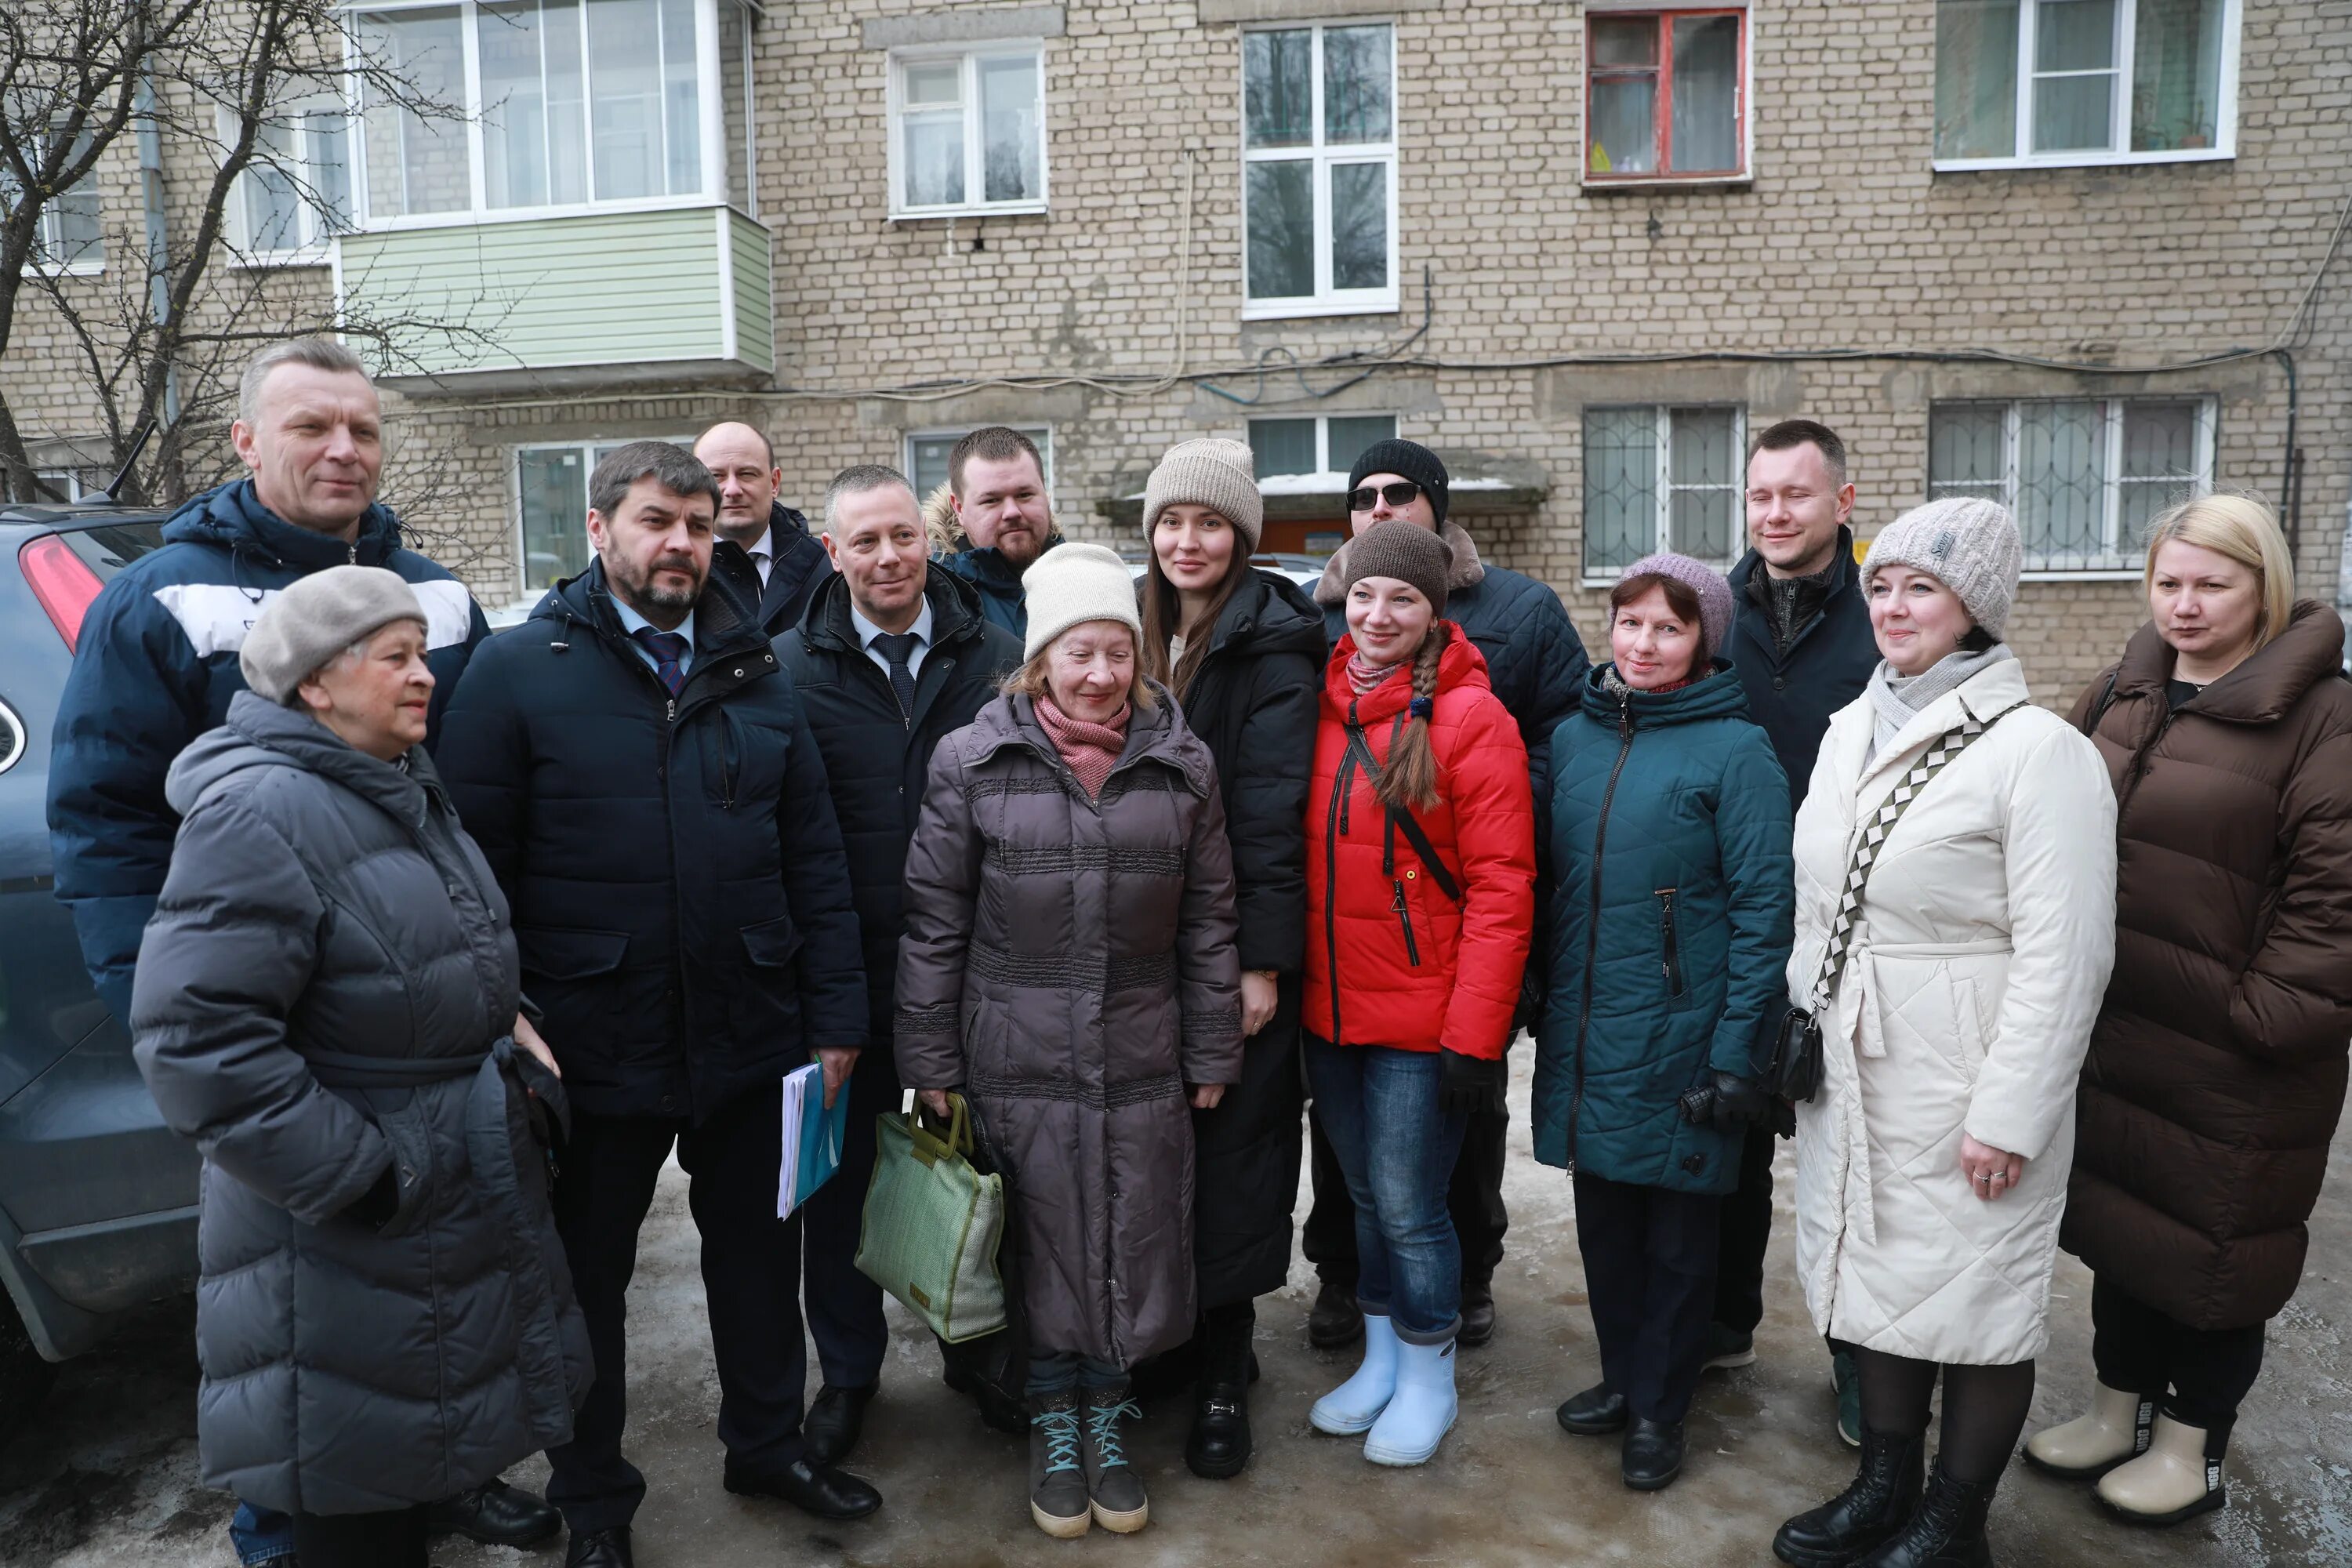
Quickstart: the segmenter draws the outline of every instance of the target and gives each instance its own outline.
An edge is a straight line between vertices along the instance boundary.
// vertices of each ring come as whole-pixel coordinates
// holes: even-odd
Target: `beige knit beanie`
[[[1200,438],[1182,442],[1170,448],[1151,472],[1146,487],[1142,526],[1148,542],[1163,510],[1175,503],[1206,506],[1226,519],[1242,534],[1248,553],[1255,552],[1263,531],[1263,501],[1255,481],[1252,449],[1243,442],[1221,438]]]
[[[1997,501],[1977,497],[1949,497],[1934,500],[1902,514],[1871,541],[1863,570],[1864,588],[1879,570],[1904,565],[1935,577],[1960,599],[1975,624],[1994,638],[2002,638],[2021,573],[2021,541],[2011,510]]]
[[[1096,620],[1115,620],[1131,628],[1140,647],[1141,629],[1134,576],[1129,565],[1115,552],[1098,544],[1066,542],[1039,557],[1022,577],[1027,620],[1024,657],[1033,658],[1075,625]]]
[[[249,688],[271,701],[292,706],[300,684],[346,649],[397,620],[427,621],[427,616],[411,585],[395,573],[382,567],[339,565],[306,575],[271,597],[251,626],[240,652],[240,668]]]

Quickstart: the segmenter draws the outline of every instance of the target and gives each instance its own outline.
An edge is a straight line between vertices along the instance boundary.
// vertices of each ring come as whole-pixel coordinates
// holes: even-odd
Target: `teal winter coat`
[[[1531,1115],[1538,1160],[1622,1183],[1719,1195],[1736,1185],[1741,1136],[1685,1121],[1677,1101],[1713,1070],[1748,1076],[1785,1006],[1785,971],[1793,936],[1792,821],[1787,783],[1766,732],[1751,721],[1739,678],[1719,659],[1706,677],[1674,692],[1614,694],[1603,683],[1612,666],[1595,670],[1584,683],[1580,710],[1554,731],[1544,847],[1554,879],[1549,986],[1539,1033]]]

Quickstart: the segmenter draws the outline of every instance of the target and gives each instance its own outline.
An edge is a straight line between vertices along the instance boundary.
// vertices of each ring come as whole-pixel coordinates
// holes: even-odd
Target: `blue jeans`
[[[1099,1363],[1073,1352],[1035,1352],[1032,1353],[1025,1392],[1034,1396],[1045,1396],[1067,1392],[1082,1384],[1090,1391],[1113,1386],[1127,1380],[1127,1370],[1113,1363]]]
[[[243,1568],[255,1568],[291,1557],[294,1553],[293,1522],[290,1516],[260,1508],[239,1500],[229,1527],[233,1546]]]
[[[1371,1047],[1336,1047],[1310,1035],[1306,1037],[1307,1073],[1318,1116],[1354,1201],[1359,1270],[1356,1295],[1366,1315],[1391,1317],[1399,1337],[1411,1344],[1441,1343],[1453,1337],[1459,1323],[1462,1248],[1447,1206],[1448,1185],[1465,1137],[1466,1118],[1441,1113],[1438,1103],[1442,1064],[1438,1054]]]

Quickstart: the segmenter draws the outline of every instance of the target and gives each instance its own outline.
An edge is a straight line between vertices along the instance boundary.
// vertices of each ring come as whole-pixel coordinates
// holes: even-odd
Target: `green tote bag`
[[[877,1153],[864,1211],[856,1267],[924,1321],[939,1338],[951,1343],[984,1336],[1006,1326],[1005,1292],[996,1263],[1004,1223],[1004,1189],[1001,1176],[978,1173],[968,1157],[974,1147],[968,1109],[961,1096],[950,1096],[951,1121],[944,1142],[917,1111],[877,1118]]]

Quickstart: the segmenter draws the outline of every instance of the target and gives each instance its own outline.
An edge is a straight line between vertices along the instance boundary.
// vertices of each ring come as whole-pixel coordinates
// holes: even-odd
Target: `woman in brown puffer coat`
[[[2178,506],[2152,524],[2146,579],[2153,618],[2077,706],[2075,716],[2110,765],[2120,809],[2115,969],[2081,1081],[2077,1146],[2061,1243],[2096,1273],[2092,1306],[2096,1391],[2088,1414],[2033,1436],[2026,1455],[2046,1471],[2098,1479],[2100,1500],[2133,1522],[2171,1523],[2222,1506],[2221,1461],[2233,1419],[2260,1367],[2264,1325],[2294,1294],[2346,1089],[2352,996],[2352,686],[2339,676],[2345,628],[2332,607],[2293,598],[2292,557],[2273,514],[2252,499],[2213,495]]]
[[[1192,1110],[1212,1110],[1241,1073],[1243,1041],[1233,858],[1213,758],[1166,693],[1139,676],[1138,603],[1128,566],[1100,545],[1064,543],[1024,574],[1028,660],[999,698],[937,747],[907,866],[895,1026],[898,1075],[936,1114],[952,1088],[971,1098],[1008,1189],[1008,1241],[1017,1251],[1029,1339],[1033,1520],[1055,1537],[1142,1528],[1149,1515],[1143,1487],[1124,1454],[1120,1423],[1134,1416],[1128,1373],[1136,1362],[1186,1342],[1195,1327]]]

